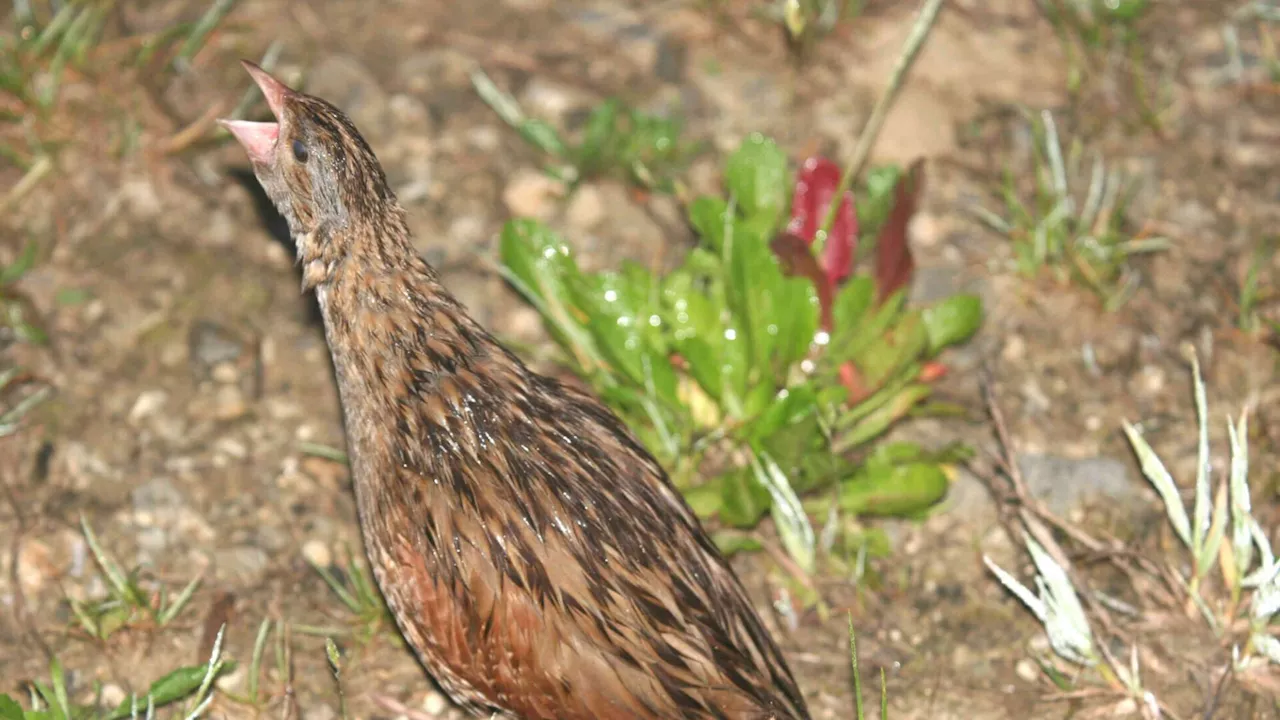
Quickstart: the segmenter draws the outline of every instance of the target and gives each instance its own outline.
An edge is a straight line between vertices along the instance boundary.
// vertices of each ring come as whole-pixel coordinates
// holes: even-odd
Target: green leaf
[[[672,346],[689,363],[689,372],[708,395],[719,402],[727,379],[724,373],[726,363],[722,362],[722,350],[724,330],[720,317],[722,310],[704,290],[691,272],[682,268],[669,274],[663,283],[663,314],[668,323]],[[730,369],[731,373],[740,371],[745,379],[745,368]]]
[[[870,168],[865,175],[864,191],[856,193],[857,215],[860,227],[859,237],[875,237],[886,220],[895,200],[895,189],[902,172],[901,168],[895,165]],[[870,249],[865,243],[862,247]]]
[[[616,130],[619,105],[614,98],[603,103],[593,110],[586,123],[582,143],[576,151],[576,163],[584,175],[593,172],[605,164],[611,152]]]
[[[728,525],[740,528],[753,528],[769,509],[771,502],[769,490],[757,482],[749,468],[739,468],[723,474],[717,478],[716,483],[720,486],[722,502],[720,512],[720,519]]]
[[[883,336],[879,342],[870,344],[855,362],[866,386],[872,389],[879,388],[884,382],[907,366],[915,362],[927,349],[929,338],[919,311],[912,311],[901,318],[894,328]]]
[[[568,154],[567,148],[554,127],[544,121],[532,118],[527,118],[520,123],[518,130],[526,140],[544,152],[559,158],[565,158]]]
[[[745,139],[740,146],[729,158],[726,164],[725,177],[726,186],[747,217],[758,216],[765,218],[770,228],[777,222],[786,207],[791,187],[791,180],[785,155],[773,141],[758,133],[753,133]]]
[[[784,427],[799,423],[814,415],[817,410],[817,395],[812,385],[804,384],[780,391],[766,410],[745,426],[745,437],[748,442],[755,444],[765,440]]]
[[[906,297],[905,292],[899,291],[890,296],[854,327],[833,338],[824,359],[830,364],[832,372],[839,364],[846,360],[854,360],[856,365],[861,355],[872,345],[880,341],[887,330],[893,326],[905,307]]]
[[[38,246],[35,241],[31,240],[24,247],[20,255],[11,264],[0,269],[0,287],[14,283],[29,271],[34,264]]]
[[[976,332],[983,319],[983,311],[981,297],[969,294],[962,294],[949,297],[923,310],[923,318],[929,341],[928,345],[930,355],[935,354],[948,346],[964,342]]]
[[[816,540],[811,524],[787,476],[770,456],[753,448],[754,453],[752,466],[758,482],[767,488],[772,500],[770,508],[783,546],[804,572],[813,573],[816,562]]]
[[[727,225],[732,224],[733,219],[729,213],[728,205],[723,199],[709,196],[700,196],[689,205],[689,220],[700,236],[717,255],[722,254]]]
[[[820,317],[819,301],[816,289],[807,279],[784,277],[775,291],[773,299],[772,322],[769,327],[769,332],[776,332],[776,349],[773,365],[775,373],[784,378],[792,366],[803,359],[808,353],[819,327]]]
[[[0,720],[24,720],[24,715],[23,710],[20,705],[7,694],[0,694]]]
[[[721,530],[712,534],[712,538],[723,555],[729,557],[740,552],[756,552],[764,548],[759,539],[750,534],[731,530]]]
[[[764,377],[749,387],[742,401],[742,418],[754,417],[762,413],[772,405],[776,392],[773,377]]]
[[[887,463],[868,464],[861,471],[842,484],[839,499],[841,509],[847,512],[865,515],[910,515],[923,511],[935,504],[945,496],[949,484],[946,475],[938,465],[930,463],[891,464]]]
[[[676,376],[669,359],[658,306],[659,294],[656,281],[647,270],[635,263],[626,263],[621,272],[582,276],[573,288],[577,306],[587,312],[587,326],[596,341],[597,346],[612,365],[648,394],[668,404],[676,404]]]
[[[862,416],[857,422],[847,423],[843,417],[838,422],[842,430],[833,445],[833,452],[842,453],[861,445],[887,431],[894,423],[902,418],[918,403],[930,394],[931,388],[927,385],[915,383],[898,390],[891,396],[885,396],[888,401],[878,405],[876,409]]]
[[[785,283],[781,270],[762,236],[749,230],[745,223],[739,223],[725,242],[726,263],[730,272],[730,281],[726,290],[727,299],[741,329],[745,330],[751,368],[751,380],[765,381],[765,376],[775,374],[772,365],[774,351],[783,327],[798,319],[779,317],[785,294],[798,291]],[[796,278],[794,282],[809,285],[806,280]]]
[[[539,221],[528,219],[517,219],[509,222],[503,228],[500,239],[500,257],[504,267],[504,275],[541,313],[552,335],[584,368],[589,369],[599,362],[598,354],[590,335],[579,320],[581,313],[574,307],[569,290],[570,283],[581,282],[581,274],[564,242]]]
[[[152,683],[147,693],[151,698],[155,706],[159,707],[188,697],[200,689],[209,668],[207,664],[183,667],[169,673]],[[107,720],[118,720],[131,717],[132,699],[128,697],[107,716]],[[236,664],[231,661],[219,661],[215,666],[215,674],[232,671]],[[144,695],[139,700],[139,705],[145,708],[146,702]]]
[[[685,489],[682,494],[696,515],[701,519],[705,520],[713,517],[720,512],[723,504],[723,492],[719,484],[712,482]]]
[[[853,334],[858,329],[872,305],[876,289],[875,282],[871,276],[864,274],[859,274],[850,278],[837,294],[833,304],[833,330],[837,338],[845,337]]]

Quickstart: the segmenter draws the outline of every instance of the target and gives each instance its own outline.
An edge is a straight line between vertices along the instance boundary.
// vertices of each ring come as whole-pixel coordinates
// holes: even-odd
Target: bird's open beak
[[[257,65],[246,60],[241,60],[242,64],[257,84],[264,96],[277,122],[255,122],[239,120],[218,119],[218,123],[232,133],[241,144],[253,163],[268,164],[278,139],[285,98],[294,91]]]

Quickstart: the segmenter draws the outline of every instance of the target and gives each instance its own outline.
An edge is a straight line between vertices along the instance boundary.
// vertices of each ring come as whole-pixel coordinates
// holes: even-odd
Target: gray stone
[[[216,366],[225,362],[232,362],[240,358],[244,350],[243,344],[233,332],[214,322],[206,320],[197,320],[192,326],[188,334],[188,350],[194,373],[198,378],[203,378]]]
[[[267,554],[260,548],[252,546],[237,546],[216,551],[214,557],[217,578],[224,581],[229,581],[242,586],[258,586],[265,577],[269,561]]]
[[[167,478],[157,477],[137,487],[132,491],[131,496],[135,511],[154,514],[173,511],[185,504],[185,500],[181,491]]]
[[[1127,467],[1122,462],[1106,457],[1076,459],[1047,455],[1027,455],[1018,456],[1018,465],[1032,495],[1044,502],[1053,513],[1063,515],[1088,503],[1101,501],[1110,504],[1130,505],[1141,501],[1141,486],[1129,477]]]

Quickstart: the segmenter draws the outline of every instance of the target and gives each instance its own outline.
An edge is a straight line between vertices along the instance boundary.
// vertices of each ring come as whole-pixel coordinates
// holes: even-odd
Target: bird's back
[[[356,481],[366,539],[386,598],[423,663],[455,699],[479,710],[502,710],[517,718],[769,718],[797,720],[808,715],[786,663],[732,571],[659,465],[617,418],[595,398],[531,371],[470,320],[460,315],[448,321],[457,336],[437,332],[419,351],[420,367],[408,358],[400,395],[381,405],[385,417],[360,419],[397,428],[398,447],[361,450],[356,436]]]

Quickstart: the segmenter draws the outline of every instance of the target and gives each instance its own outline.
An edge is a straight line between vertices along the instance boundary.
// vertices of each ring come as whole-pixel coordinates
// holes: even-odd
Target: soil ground
[[[22,283],[50,330],[52,349],[13,343],[4,354],[50,380],[58,392],[30,430],[0,443],[11,502],[0,504],[0,596],[0,692],[48,672],[42,644],[57,652],[78,693],[136,691],[171,667],[203,661],[209,626],[228,620],[227,652],[243,662],[221,685],[244,693],[248,654],[264,617],[343,631],[345,698],[354,717],[404,717],[388,699],[426,715],[451,713],[391,631],[361,640],[346,609],[306,561],[341,567],[343,546],[360,549],[348,476],[342,465],[304,452],[305,442],[343,447],[340,415],[323,335],[278,228],[268,224],[241,150],[230,142],[157,152],[183,126],[235,106],[250,83],[235,59],[260,57],[273,41],[282,44],[277,73],[348,110],[379,155],[409,211],[421,249],[477,317],[546,368],[555,358],[538,318],[493,271],[497,231],[512,212],[541,214],[565,233],[588,268],[679,254],[693,242],[673,201],[656,195],[640,202],[620,183],[590,182],[570,202],[551,197],[534,178],[544,161],[477,98],[468,73],[480,67],[533,113],[572,128],[598,100],[616,96],[647,109],[679,108],[692,138],[709,140],[712,151],[688,173],[694,188],[714,189],[720,156],[750,131],[771,134],[795,160],[817,151],[846,158],[906,36],[915,4],[875,0],[795,64],[778,25],[752,16],[747,3],[509,0],[382,2],[243,0],[185,76],[156,89],[71,78],[55,171],[5,214],[0,263],[12,260],[26,238],[41,244],[41,260]],[[1144,122],[1128,66],[1103,50],[1081,94],[1068,93],[1070,60],[1055,30],[1029,0],[955,0],[947,6],[875,149],[874,163],[928,159],[928,189],[913,231],[918,298],[974,288],[987,302],[987,322],[976,340],[949,355],[943,393],[969,410],[965,418],[912,422],[897,431],[935,447],[958,438],[978,449],[980,469],[997,450],[978,390],[978,369],[990,364],[1016,449],[1031,467],[1057,457],[1037,482],[1069,518],[1160,553],[1175,542],[1120,433],[1121,419],[1139,422],[1179,479],[1194,475],[1194,410],[1182,344],[1194,343],[1206,369],[1218,471],[1225,461],[1224,417],[1250,407],[1254,502],[1267,528],[1275,511],[1276,350],[1237,327],[1240,292],[1251,257],[1280,217],[1280,99],[1260,63],[1257,25],[1243,25],[1244,73],[1233,75],[1223,33],[1236,2],[1155,2],[1140,24],[1145,90],[1160,122]],[[894,547],[858,588],[849,578],[822,577],[819,585],[832,608],[852,609],[867,688],[884,668],[894,718],[1049,718],[1138,712],[1107,696],[1063,696],[1027,658],[1045,648],[1041,630],[982,565],[983,553],[1025,578],[1027,564],[977,477],[962,472],[945,507],[923,522],[883,521]],[[1142,283],[1129,303],[1110,313],[1081,286],[1015,273],[1011,244],[973,218],[974,204],[995,208],[1003,170],[1025,166],[1029,135],[1011,107],[1053,110],[1062,129],[1143,181],[1132,213],[1172,241],[1170,250],[1135,262]],[[165,631],[126,630],[99,644],[76,633],[64,597],[95,597],[104,590],[78,527],[82,515],[117,559],[172,589],[205,575],[190,608]],[[846,615],[805,613],[790,627],[768,611],[779,572],[766,554],[734,561],[784,647],[817,718],[853,717]],[[1126,631],[1141,639],[1144,680],[1177,717],[1200,716],[1228,647],[1179,611],[1145,606]],[[335,718],[338,700],[319,636],[294,631],[295,697],[305,719]],[[1232,682],[1221,692],[1219,717],[1277,717],[1266,683]],[[136,30],[198,16],[201,2],[132,3],[122,12]],[[263,679],[267,716],[279,713],[281,681],[270,668]],[[1097,458],[1112,461],[1065,491],[1072,471]],[[251,716],[252,710],[222,698],[213,717]],[[1266,255],[1258,278],[1270,288],[1280,261]],[[138,152],[118,152],[127,127],[134,127]],[[0,165],[0,187],[9,187],[22,173]]]

